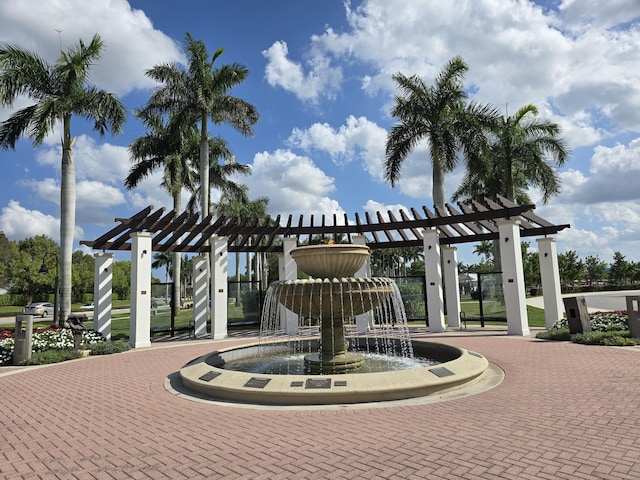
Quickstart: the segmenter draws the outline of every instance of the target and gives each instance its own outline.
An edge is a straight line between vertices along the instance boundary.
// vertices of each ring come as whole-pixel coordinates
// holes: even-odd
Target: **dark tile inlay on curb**
[[[338,380],[334,382],[334,386],[339,387],[346,387],[347,385],[347,381],[345,380]]]
[[[302,381],[292,381],[290,385],[290,387],[300,387],[304,386],[304,382]]]
[[[450,376],[455,374],[449,370],[445,367],[436,367],[438,368],[433,368],[428,370],[439,377],[445,377]]]
[[[210,371],[206,373],[199,377],[199,381],[200,380],[208,382],[220,375],[220,373],[215,371]]]
[[[305,387],[306,389],[325,388],[331,388],[331,378],[310,378],[306,380]]]
[[[244,387],[258,388],[260,389],[265,387],[270,381],[272,379],[268,378],[264,378],[252,377],[250,380],[245,383]]]

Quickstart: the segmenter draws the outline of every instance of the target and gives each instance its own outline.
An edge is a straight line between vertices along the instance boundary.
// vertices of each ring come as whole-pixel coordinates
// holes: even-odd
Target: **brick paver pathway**
[[[510,478],[515,479],[640,478],[640,349],[599,347],[541,341],[506,336],[467,333],[430,335],[430,339],[463,346],[481,352],[507,372],[504,382],[496,388],[474,396],[442,403],[374,408],[290,409],[249,409],[190,401],[165,391],[164,380],[191,359],[218,346],[244,340],[206,341],[164,345],[117,355],[88,358],[45,367],[18,370],[0,369],[0,478],[88,479],[161,478],[344,479]]]

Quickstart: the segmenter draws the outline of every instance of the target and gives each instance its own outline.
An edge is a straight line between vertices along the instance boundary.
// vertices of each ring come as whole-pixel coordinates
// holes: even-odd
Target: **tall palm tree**
[[[192,166],[194,162],[193,151],[193,143],[197,146],[199,138],[197,130],[190,125],[174,125],[172,129],[168,128],[161,116],[149,114],[138,110],[135,115],[147,126],[147,133],[143,136],[136,139],[129,147],[131,160],[135,163],[130,170],[125,182],[125,188],[133,189],[157,168],[163,168],[163,177],[161,185],[172,197],[174,214],[179,215],[182,210],[182,189],[195,190],[195,173]],[[179,300],[181,296],[181,257],[179,252],[174,252],[172,262],[174,284],[172,292],[174,315],[179,307]]]
[[[223,194],[233,197],[241,196],[246,194],[242,186],[229,179],[229,177],[240,175],[251,175],[251,169],[250,165],[238,163],[228,145],[227,141],[220,136],[209,139],[209,157],[216,160],[209,163],[209,169],[207,177],[209,184],[209,188],[204,190],[210,192],[211,188],[215,188]],[[192,212],[196,211],[198,199],[203,197],[201,194],[203,182],[201,172],[196,172],[193,194],[186,207]],[[207,195],[209,203],[207,211],[211,209],[211,203],[209,195]]]
[[[188,63],[186,70],[175,64],[163,64],[155,66],[146,72],[147,76],[163,84],[154,91],[145,110],[150,113],[165,114],[171,113],[171,122],[197,124],[200,131],[200,185],[209,185],[209,146],[208,123],[210,121],[217,125],[226,123],[244,135],[253,135],[252,127],[257,121],[259,116],[255,107],[244,100],[232,96],[228,93],[233,87],[242,83],[248,75],[248,69],[243,65],[238,63],[228,64],[214,69],[214,63],[223,54],[223,49],[219,48],[210,59],[204,41],[194,40],[188,32],[186,35]],[[201,188],[200,193],[201,216],[206,217],[209,212],[209,188]]]
[[[58,323],[61,327],[71,311],[72,257],[76,199],[75,180],[75,162],[72,148],[75,141],[71,134],[71,118],[76,115],[93,123],[93,128],[102,136],[109,130],[114,133],[119,133],[126,118],[126,111],[123,105],[115,96],[88,83],[90,67],[100,58],[104,44],[98,35],[94,35],[90,43],[86,44],[81,40],[66,51],[61,51],[59,59],[52,66],[35,53],[7,44],[0,45],[0,106],[11,107],[17,97],[25,96],[36,103],[17,111],[7,120],[0,125],[0,147],[14,149],[18,139],[24,135],[32,139],[34,146],[39,146],[60,121],[63,127],[62,142],[60,220],[60,269],[61,301]]]
[[[561,183],[554,167],[562,167],[571,154],[561,136],[561,127],[555,123],[548,120],[537,119],[538,111],[534,105],[528,104],[520,108],[514,115],[497,118],[492,126],[488,144],[482,153],[467,163],[467,172],[461,185],[454,195],[456,199],[479,199],[501,195],[512,201],[523,203],[529,202],[526,192],[528,187],[532,186],[541,190],[544,204],[561,190]]]
[[[491,122],[495,115],[493,108],[472,102],[466,104],[467,96],[461,81],[469,68],[461,57],[457,56],[450,60],[436,78],[433,86],[427,86],[421,78],[416,75],[408,77],[398,72],[392,77],[400,89],[400,94],[395,96],[395,104],[390,114],[400,120],[391,129],[386,142],[385,178],[393,187],[399,181],[401,165],[420,142],[424,141],[428,143],[432,167],[432,194],[434,203],[437,207],[444,208],[446,197],[444,181],[444,174],[455,167],[460,149],[467,157],[474,156],[484,139],[482,125]]]
[[[158,269],[165,266],[165,284],[168,282],[169,278],[173,278],[172,275],[172,269],[173,257],[171,253],[167,252],[158,252],[153,255],[153,261],[151,265],[152,269]],[[165,285],[165,297],[168,297],[168,290]],[[176,304],[176,298],[174,296],[171,303]]]

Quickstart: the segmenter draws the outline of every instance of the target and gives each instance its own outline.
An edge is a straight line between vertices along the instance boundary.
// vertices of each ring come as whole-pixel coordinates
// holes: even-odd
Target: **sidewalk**
[[[640,478],[640,348],[597,347],[508,336],[505,329],[471,329],[440,334],[420,333],[430,340],[462,346],[481,353],[505,371],[505,379],[497,388],[471,397],[430,404],[339,406],[328,408],[252,408],[189,400],[166,391],[165,384],[189,360],[215,349],[248,342],[249,338],[156,343],[150,348],[102,357],[91,357],[44,367],[29,367],[17,370],[0,370],[0,440],[0,477],[8,479],[37,478],[49,479],[188,478],[227,479],[394,479],[457,478],[510,479]]]

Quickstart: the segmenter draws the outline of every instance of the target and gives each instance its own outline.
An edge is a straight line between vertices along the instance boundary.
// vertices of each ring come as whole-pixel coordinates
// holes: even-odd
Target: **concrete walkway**
[[[471,329],[435,335],[417,331],[415,335],[481,352],[505,371],[506,377],[498,387],[475,396],[438,403],[389,406],[382,404],[353,407],[268,409],[244,408],[187,400],[165,390],[165,380],[193,358],[217,348],[247,342],[246,338],[155,344],[150,348],[105,357],[91,357],[44,367],[0,367],[0,477],[7,479],[156,479],[196,478],[219,479],[472,479],[476,478],[535,479],[640,479],[640,349],[586,346],[507,336],[504,329]]]

